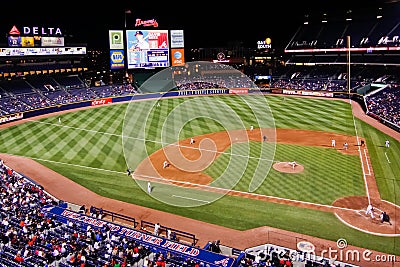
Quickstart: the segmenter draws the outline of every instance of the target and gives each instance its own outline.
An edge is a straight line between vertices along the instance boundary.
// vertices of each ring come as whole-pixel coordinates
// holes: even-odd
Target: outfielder
[[[148,195],[149,194],[151,194],[151,185],[150,181],[148,181],[147,186]]]

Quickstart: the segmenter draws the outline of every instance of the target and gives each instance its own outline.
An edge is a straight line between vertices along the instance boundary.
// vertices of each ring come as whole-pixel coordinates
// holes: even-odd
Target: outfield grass
[[[120,200],[236,229],[246,229],[266,225],[332,240],[345,236],[349,244],[391,253],[398,253],[395,238],[385,238],[368,235],[343,225],[333,214],[230,196],[225,196],[212,203],[195,207],[177,207],[168,205],[149,197],[138,184],[124,174],[128,163],[133,168],[145,157],[167,144],[184,138],[228,129],[247,128],[251,125],[258,127],[270,127],[326,131],[352,135],[356,134],[352,115],[349,104],[342,101],[272,96],[249,96],[243,97],[227,96],[163,99],[160,107],[154,108],[154,101],[144,101],[128,104],[113,105],[68,113],[61,115],[62,124],[58,124],[58,117],[50,117],[0,130],[0,152],[33,158],[69,178],[101,195]],[[290,175],[271,171],[256,192],[257,193],[330,205],[338,196],[365,195],[359,157],[340,154],[330,149],[278,144],[274,155],[277,161],[301,157],[306,169],[305,173]],[[399,183],[399,143],[369,125],[356,119],[357,134],[365,137],[382,198],[400,204]],[[252,173],[257,163],[250,159],[243,176],[233,189],[247,191]],[[206,170],[211,175],[218,178],[229,158],[228,151]],[[250,142],[250,152],[256,156],[265,144]],[[159,185],[156,190],[160,194],[168,194],[173,189],[166,185]],[[229,149],[246,152],[242,144],[236,144]],[[385,150],[383,143],[388,138],[391,142],[391,150]],[[265,98],[273,115],[273,121],[265,107]],[[224,187],[223,181],[216,180],[214,185]],[[260,113],[265,111],[265,120],[258,120]],[[194,113],[203,115],[192,119]],[[233,109],[227,113],[227,105]],[[187,194],[197,194],[194,190]]]
[[[304,172],[294,174],[279,172],[272,168],[261,185],[254,193],[265,195],[269,195],[284,198],[330,205],[337,199],[344,196],[365,195],[359,156],[350,156],[328,148],[311,147],[283,144],[278,144],[276,147],[275,160],[284,162],[288,159],[299,159],[304,167]],[[240,181],[233,189],[241,191],[247,192],[256,167],[258,167],[259,159],[255,158],[251,158],[243,175]],[[205,172],[212,177],[218,177],[222,176],[228,161],[232,160],[228,150],[226,154],[222,154]],[[251,155],[257,155],[260,146],[269,145],[264,143],[256,142],[251,142]],[[218,180],[213,183],[214,186],[224,188],[229,187],[223,183]],[[232,145],[240,148],[236,149],[241,151],[240,146],[246,151],[245,145],[240,143]],[[234,168],[233,171],[240,174],[240,170]]]

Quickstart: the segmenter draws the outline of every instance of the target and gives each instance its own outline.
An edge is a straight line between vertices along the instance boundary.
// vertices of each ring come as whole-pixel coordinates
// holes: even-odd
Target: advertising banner
[[[180,49],[174,48],[176,49],[171,49],[171,60],[172,64],[170,65],[175,66],[184,65],[185,63],[185,58],[184,49],[182,48],[178,48]]]
[[[110,50],[110,69],[114,70],[117,69],[123,69],[125,64],[124,55],[124,50]]]
[[[109,48],[112,50],[116,49],[123,50],[124,48],[124,38],[123,31],[121,30],[110,30],[109,33]]]
[[[101,99],[94,100],[91,102],[91,106],[97,106],[104,105],[112,103],[112,98],[105,98]]]
[[[117,235],[122,236],[136,240],[137,242],[151,246],[159,250],[164,250],[190,257],[206,264],[211,267],[230,267],[234,262],[234,258],[228,257],[228,256],[212,252],[207,250],[173,241],[160,236],[153,235],[149,233],[137,230],[107,221],[99,219],[56,206],[48,205],[42,208],[42,212],[48,215],[55,215],[61,222],[66,223],[66,220],[81,224],[82,223],[98,229],[104,229],[107,225],[111,231]]]

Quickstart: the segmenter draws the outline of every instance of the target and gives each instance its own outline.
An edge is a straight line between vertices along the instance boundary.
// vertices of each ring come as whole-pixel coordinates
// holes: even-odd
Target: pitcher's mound
[[[293,168],[293,166],[292,162],[277,162],[279,163],[275,163],[273,166],[274,169],[280,172],[289,173],[299,173],[303,171],[304,170],[304,166],[298,163],[297,162]]]

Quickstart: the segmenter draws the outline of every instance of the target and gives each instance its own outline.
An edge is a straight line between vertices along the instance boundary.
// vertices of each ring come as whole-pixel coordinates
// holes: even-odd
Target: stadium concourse
[[[43,188],[54,197],[63,201],[80,205],[100,207],[103,209],[130,216],[139,220],[158,222],[163,226],[173,226],[177,229],[188,232],[194,232],[198,240],[197,247],[206,247],[212,240],[221,240],[221,245],[239,251],[265,244],[265,240],[271,240],[271,236],[276,235],[276,249],[282,252],[282,248],[293,246],[293,240],[306,240],[315,245],[317,251],[327,247],[336,247],[336,242],[320,239],[313,237],[269,227],[262,227],[245,231],[239,231],[186,218],[147,208],[118,201],[100,196],[94,193],[53,171],[30,159],[2,154],[0,156],[6,165],[18,173],[22,173],[39,184],[39,190]],[[382,125],[376,120],[367,116],[356,102],[352,102],[354,115],[400,141],[400,133]],[[3,251],[7,252],[8,257],[16,256],[21,253],[27,253],[27,258],[33,257],[32,252],[27,252],[26,248],[21,250],[16,249],[11,246],[3,246]],[[378,266],[377,263],[365,262],[353,262],[361,266]],[[55,229],[61,229],[68,228],[68,224],[56,224]],[[1,128],[24,122],[21,120],[0,126]],[[19,225],[21,220],[13,222],[14,227],[20,227],[23,232],[25,227]],[[376,226],[371,224],[360,227],[368,231]],[[43,204],[54,201],[50,198],[40,198]],[[6,223],[5,231],[2,235],[10,235],[10,230],[6,231],[10,223]],[[248,266],[249,261],[238,262],[238,265]],[[360,205],[365,206],[366,199],[361,199]],[[12,176],[3,175],[3,182]],[[349,245],[347,249],[360,249]],[[29,221],[33,221],[32,215],[28,214]],[[103,255],[103,261],[111,260]],[[101,265],[90,265],[87,261],[86,266],[99,266]],[[50,255],[47,261],[54,260]],[[144,252],[143,257],[151,254]],[[152,253],[152,260],[157,257]],[[393,266],[400,266],[396,261]],[[4,168],[3,174],[8,172]],[[251,259],[249,264],[253,264],[253,260]],[[80,254],[76,251],[76,257]],[[64,266],[70,266],[67,262]],[[47,243],[42,240],[42,244]],[[91,258],[93,264],[93,254]],[[61,258],[65,260],[67,256]],[[393,217],[394,221],[398,219]]]

